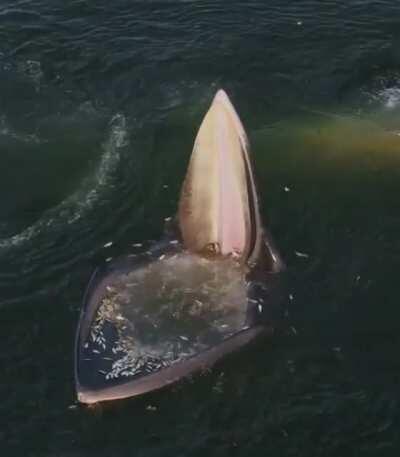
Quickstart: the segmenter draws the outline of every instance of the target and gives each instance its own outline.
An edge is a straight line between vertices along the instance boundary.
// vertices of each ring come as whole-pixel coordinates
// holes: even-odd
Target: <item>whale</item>
[[[260,208],[248,138],[242,123],[226,92],[221,89],[215,95],[202,121],[196,137],[182,186],[176,214],[164,239],[141,254],[126,254],[96,269],[85,292],[75,338],[75,387],[78,401],[85,404],[119,400],[140,395],[163,388],[204,369],[208,369],[224,356],[237,350],[264,334],[273,332],[281,295],[281,273],[286,268],[269,231],[265,228],[260,212]]]

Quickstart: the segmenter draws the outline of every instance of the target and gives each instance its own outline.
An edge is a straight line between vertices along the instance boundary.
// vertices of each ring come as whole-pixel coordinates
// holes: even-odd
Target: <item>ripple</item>
[[[21,232],[8,238],[0,239],[0,248],[4,249],[14,247],[29,241],[36,236],[55,227],[65,224],[72,224],[83,217],[87,211],[93,207],[100,197],[104,195],[111,183],[113,174],[117,167],[120,159],[120,150],[128,145],[128,135],[125,116],[121,114],[115,114],[110,121],[108,137],[102,148],[103,152],[99,163],[94,174],[86,178],[79,189],[56,207],[45,212],[39,220]]]

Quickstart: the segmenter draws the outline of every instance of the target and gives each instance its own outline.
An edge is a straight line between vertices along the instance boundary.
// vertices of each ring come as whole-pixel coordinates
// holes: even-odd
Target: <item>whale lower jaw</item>
[[[272,329],[261,326],[255,326],[255,327],[244,329],[218,345],[200,353],[199,355],[173,365],[160,371],[148,375],[137,380],[133,380],[120,385],[99,389],[92,389],[81,386],[77,386],[77,398],[80,403],[89,404],[95,404],[100,402],[120,400],[129,397],[135,397],[153,391],[161,389],[193,374],[202,370],[208,369],[224,356],[235,351],[251,342],[261,335],[272,333]]]

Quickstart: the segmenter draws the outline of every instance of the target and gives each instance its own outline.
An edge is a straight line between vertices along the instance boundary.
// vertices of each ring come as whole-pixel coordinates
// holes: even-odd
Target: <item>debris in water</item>
[[[284,189],[285,192],[290,192],[291,189],[289,187],[285,186]]]
[[[285,429],[281,429],[282,433],[286,439],[287,437],[288,439],[289,434],[288,433]]]
[[[296,371],[294,361],[292,360],[288,360],[287,363],[289,372],[293,374]]]
[[[109,258],[105,258],[107,259],[104,261],[109,262],[112,260],[112,257],[107,257]]]
[[[151,411],[153,412],[157,410],[157,407],[152,405],[147,405],[146,408],[147,411]]]
[[[298,257],[305,258],[309,258],[309,255],[305,253],[299,251],[295,251],[295,255]]]
[[[290,317],[289,316],[289,310],[287,309],[285,309],[284,316],[286,318]]]
[[[293,326],[290,327],[290,328],[293,334],[296,335],[297,335],[297,331],[295,327]]]
[[[289,300],[292,301],[294,300],[294,296],[291,294],[289,294]]]

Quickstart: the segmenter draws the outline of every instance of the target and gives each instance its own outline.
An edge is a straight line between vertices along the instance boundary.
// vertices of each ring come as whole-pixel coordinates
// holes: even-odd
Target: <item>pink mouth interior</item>
[[[234,173],[232,160],[229,153],[230,144],[228,139],[228,135],[226,121],[222,112],[218,113],[221,118],[220,129],[218,132],[219,158],[218,162],[220,183],[219,194],[219,230],[220,250],[222,255],[227,255],[231,253],[241,253],[245,250],[246,236],[246,230],[243,211],[241,204],[241,194],[238,188],[238,182]]]

